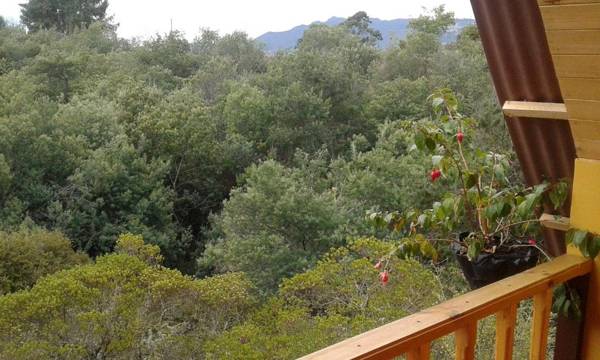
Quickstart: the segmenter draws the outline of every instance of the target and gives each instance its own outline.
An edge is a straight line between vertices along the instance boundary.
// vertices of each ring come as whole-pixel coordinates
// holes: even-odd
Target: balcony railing
[[[518,304],[523,300],[533,297],[533,315],[531,332],[530,359],[544,359],[548,340],[550,314],[554,287],[571,279],[588,274],[592,268],[592,260],[576,255],[563,255],[551,261],[519,274],[463,295],[404,318],[338,343],[301,358],[305,360],[380,359],[390,359],[404,354],[410,359],[429,359],[431,342],[454,332],[455,340],[456,359],[474,359],[478,321],[491,315],[496,315],[496,330],[495,359],[512,359],[515,324]]]

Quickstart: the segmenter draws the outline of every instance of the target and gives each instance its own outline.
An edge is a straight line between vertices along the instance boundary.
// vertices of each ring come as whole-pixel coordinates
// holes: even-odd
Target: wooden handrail
[[[407,353],[411,359],[428,359],[429,344],[434,340],[454,332],[457,336],[457,359],[473,359],[473,345],[477,321],[490,315],[500,313],[505,314],[499,328],[505,330],[497,335],[497,341],[513,342],[510,331],[514,330],[514,318],[517,304],[524,299],[534,297],[534,308],[533,335],[539,338],[532,340],[532,354],[546,347],[546,342],[541,337],[547,337],[547,325],[549,313],[549,302],[552,298],[552,287],[590,272],[592,268],[592,261],[584,257],[573,255],[563,255],[553,260],[521,273],[468,293],[404,318],[364,333],[303,357],[304,360],[388,359]]]

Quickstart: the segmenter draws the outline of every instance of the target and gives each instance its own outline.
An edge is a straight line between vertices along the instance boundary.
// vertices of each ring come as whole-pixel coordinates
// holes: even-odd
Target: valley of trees
[[[388,285],[381,285],[373,261],[390,252],[395,240],[372,225],[365,215],[369,210],[388,211],[430,206],[442,187],[428,179],[432,159],[413,151],[410,124],[431,117],[430,94],[437,88],[453,88],[461,102],[461,111],[480,121],[480,130],[472,140],[485,149],[509,151],[510,142],[499,110],[476,28],[466,28],[455,43],[441,45],[440,38],[454,23],[454,16],[440,7],[412,21],[409,37],[382,51],[373,45],[381,35],[369,28],[369,17],[361,11],[337,27],[312,25],[293,51],[268,56],[246,33],[221,34],[204,28],[192,41],[176,30],[145,41],[121,39],[106,12],[107,0],[32,0],[23,5],[22,26],[0,21],[0,347],[0,359],[290,359],[432,305],[468,288],[451,259],[435,264],[424,259],[393,259]],[[434,346],[438,359],[452,347],[442,342]]]

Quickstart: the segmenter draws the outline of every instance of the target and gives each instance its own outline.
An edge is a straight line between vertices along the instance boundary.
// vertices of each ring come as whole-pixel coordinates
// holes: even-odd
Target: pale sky
[[[324,21],[333,16],[347,17],[361,10],[366,11],[369,16],[384,19],[415,17],[422,13],[422,7],[431,8],[445,3],[447,9],[454,11],[457,17],[472,19],[473,15],[469,0],[298,0],[292,1],[278,0],[213,0],[209,1],[191,0],[109,0],[108,14],[114,15],[116,22],[120,24],[118,31],[120,36],[128,38],[134,37],[147,38],[157,33],[169,32],[171,19],[174,29],[183,31],[189,39],[199,33],[200,28],[205,27],[218,31],[222,34],[239,30],[247,32],[251,37],[256,37],[268,31],[282,31],[301,24],[308,24],[314,21]],[[16,20],[21,12],[18,4],[27,0],[0,0],[0,14],[6,18]]]

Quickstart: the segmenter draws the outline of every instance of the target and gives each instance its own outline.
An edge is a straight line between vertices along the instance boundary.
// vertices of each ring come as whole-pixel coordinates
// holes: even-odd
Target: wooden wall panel
[[[593,100],[600,101],[600,79],[591,79],[573,78],[563,77],[559,78],[560,86],[563,98],[568,99],[572,99]]]
[[[596,3],[600,3],[600,0],[538,0],[538,4],[542,6],[545,5],[556,5],[575,4],[583,4]]]
[[[565,77],[578,78],[600,78],[600,55],[553,55],[553,59],[556,73],[559,78]],[[600,20],[600,13],[599,15],[599,22]]]
[[[582,158],[595,159],[600,159],[600,122],[570,120],[569,122],[575,143],[577,155]]]
[[[585,4],[563,5],[540,6],[540,8],[546,31],[557,30],[595,30],[600,29],[600,3],[587,3]]]
[[[577,156],[592,159],[600,159],[600,1],[570,0],[538,0],[555,69],[560,85],[567,111]]]
[[[569,119],[580,120],[584,120],[591,121],[600,122],[600,101],[582,100],[575,99],[571,100],[567,99],[569,100],[565,100],[565,104],[568,110]]]
[[[600,30],[553,30],[547,32],[548,43],[552,54],[557,55],[577,55],[600,54]]]

